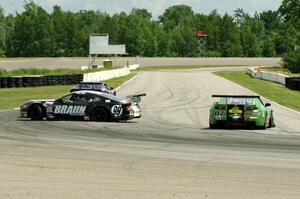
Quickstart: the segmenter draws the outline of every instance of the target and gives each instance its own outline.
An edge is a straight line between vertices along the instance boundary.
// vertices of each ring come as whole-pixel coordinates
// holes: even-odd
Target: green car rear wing
[[[252,99],[256,98],[263,104],[264,104],[261,99],[260,96],[256,95],[212,95],[212,98],[225,98],[225,104],[232,104],[227,102],[229,101],[226,99],[231,98],[232,100],[232,98],[236,99],[234,98],[241,99]],[[244,103],[240,103],[243,104],[247,104],[246,100]]]
[[[260,98],[260,96],[254,95],[212,95],[212,98],[220,97],[221,98],[230,98],[228,97],[233,98]]]

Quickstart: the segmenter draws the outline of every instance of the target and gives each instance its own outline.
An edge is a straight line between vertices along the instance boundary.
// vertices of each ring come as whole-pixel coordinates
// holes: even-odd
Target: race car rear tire
[[[212,129],[217,129],[218,127],[218,125],[217,124],[213,124],[209,123],[209,128]]]
[[[268,128],[276,127],[275,126],[273,114],[272,112],[271,114]]]
[[[109,117],[109,115],[108,115],[106,110],[102,108],[96,108],[93,112],[92,116],[92,120],[99,122],[104,122],[108,121]]]
[[[264,130],[267,128],[267,115],[266,113],[265,118],[266,118],[264,123],[263,126],[259,126],[258,128]]]
[[[28,114],[31,120],[43,120],[43,112],[42,108],[38,105],[34,105],[30,107],[28,111]]]
[[[213,124],[209,123],[209,128],[212,129],[218,129],[227,128],[227,127],[226,123],[217,123]]]

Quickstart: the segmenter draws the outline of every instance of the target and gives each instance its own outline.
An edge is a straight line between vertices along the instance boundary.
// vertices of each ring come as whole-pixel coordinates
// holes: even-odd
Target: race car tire
[[[275,126],[273,114],[272,112],[271,114],[268,128],[276,127]]]
[[[38,105],[34,105],[30,107],[28,111],[28,116],[29,116],[31,120],[43,120],[43,112],[42,108]]]
[[[267,114],[266,112],[265,118],[266,118],[263,126],[260,126],[259,129],[265,130],[267,127]]]
[[[213,124],[209,123],[209,128],[212,129],[221,129],[225,128],[226,129],[227,128],[227,124],[225,123],[219,123]]]
[[[92,116],[92,120],[99,122],[104,122],[108,121],[109,117],[109,115],[108,115],[106,110],[102,108],[96,108],[93,112]]]
[[[217,129],[217,125],[215,124],[213,124],[209,123],[209,128],[212,129]]]

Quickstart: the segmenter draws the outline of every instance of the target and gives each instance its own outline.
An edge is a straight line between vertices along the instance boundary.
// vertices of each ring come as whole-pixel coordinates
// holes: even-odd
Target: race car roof
[[[106,82],[79,82],[81,83],[77,83],[80,84],[104,84]]]
[[[121,102],[125,102],[126,101],[127,103],[127,100],[120,97],[115,96],[111,94],[104,93],[99,91],[89,90],[82,90],[78,91],[75,91],[70,93],[83,94],[87,94],[85,93],[93,94],[105,97],[109,99]]]

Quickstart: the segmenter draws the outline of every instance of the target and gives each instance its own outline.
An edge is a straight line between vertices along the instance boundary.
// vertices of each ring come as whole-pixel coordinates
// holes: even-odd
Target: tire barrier
[[[72,75],[57,75],[37,76],[27,76],[7,77],[0,77],[0,88],[6,88],[25,87],[32,87],[43,86],[60,85],[64,85],[75,84],[83,81],[83,74],[76,74]]]
[[[8,85],[7,83],[8,87],[9,88],[14,88],[15,86],[15,78],[13,77],[8,77]]]
[[[291,78],[287,78],[285,79],[286,83],[286,85],[285,83],[286,87],[292,90],[296,90],[300,91],[300,77],[289,77]]]
[[[9,87],[7,86],[8,82],[8,78],[6,77],[1,77],[1,88],[5,88]]]

